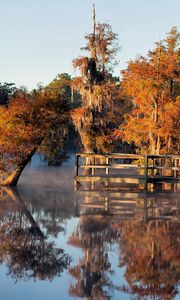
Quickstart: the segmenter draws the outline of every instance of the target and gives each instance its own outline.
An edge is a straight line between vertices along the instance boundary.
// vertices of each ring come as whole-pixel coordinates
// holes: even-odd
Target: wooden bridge
[[[81,184],[90,184],[91,190],[97,189],[101,186],[103,189],[128,188],[139,185],[138,186],[142,189],[148,190],[148,184],[174,183],[180,181],[180,155],[149,155],[127,154],[106,154],[80,153],[76,155],[74,184],[75,182],[75,189],[76,191]]]

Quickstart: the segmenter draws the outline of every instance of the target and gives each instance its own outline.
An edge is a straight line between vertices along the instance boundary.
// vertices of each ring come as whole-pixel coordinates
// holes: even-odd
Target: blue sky
[[[112,26],[113,31],[118,33],[121,49],[118,56],[120,62],[116,70],[116,75],[119,75],[119,70],[126,67],[126,62],[136,57],[137,54],[146,54],[148,50],[154,48],[154,42],[164,38],[172,26],[177,26],[180,30],[180,0],[174,0],[93,0],[4,0],[0,0],[0,34],[1,38],[0,49],[0,82],[13,82],[18,86],[24,85],[31,89],[36,87],[37,83],[42,82],[46,84],[55,78],[58,73],[66,72],[73,75],[72,63],[72,59],[80,55],[80,49],[84,44],[83,35],[91,31],[92,25],[92,2],[96,4],[97,20],[100,22],[108,21]]]

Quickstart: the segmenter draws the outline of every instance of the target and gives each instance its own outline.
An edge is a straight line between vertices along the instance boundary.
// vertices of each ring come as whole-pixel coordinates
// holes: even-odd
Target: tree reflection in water
[[[98,212],[94,207],[94,202],[90,210],[86,209],[81,216],[78,226],[69,239],[69,243],[74,246],[82,249],[84,254],[83,258],[79,261],[78,265],[69,269],[70,274],[73,279],[69,290],[70,296],[91,299],[112,299],[114,290],[127,294],[130,299],[173,299],[178,293],[178,287],[180,275],[180,257],[179,210],[171,210],[173,202],[171,198],[169,202],[165,199],[158,203],[153,199],[148,200],[150,210],[154,210],[148,218],[147,207],[142,207],[142,213],[136,215],[137,209],[134,207],[134,212],[127,220],[127,214],[123,221],[123,215],[108,215],[108,211],[103,215],[102,210]],[[126,285],[121,283],[121,278],[119,278],[119,284],[115,285],[112,279],[113,270],[109,258],[109,252],[110,246],[114,243],[118,243],[119,247],[119,267],[125,267],[124,277],[126,281]],[[165,208],[161,205],[161,215],[158,215],[156,205],[160,205],[166,203]],[[88,200],[88,208],[92,205]],[[144,201],[144,205],[147,205],[147,201]],[[167,201],[170,206],[167,208]],[[93,214],[93,208],[95,213]]]
[[[69,290],[70,296],[82,297],[86,297],[89,299],[110,299],[113,286],[109,275],[113,273],[111,266],[108,255],[108,248],[111,242],[115,237],[110,227],[110,218],[105,216],[104,218],[100,216],[95,218],[87,216],[82,216],[80,220],[80,224],[76,230],[72,235],[69,240],[69,244],[82,248],[84,252],[84,257],[79,261],[78,265],[69,269],[71,276],[76,279],[76,283],[71,285]]]
[[[129,294],[135,298],[133,299],[144,299],[148,296],[154,299],[173,299],[178,292],[178,286],[180,275],[180,255],[179,248],[180,244],[179,235],[179,222],[172,222],[169,220],[160,221],[156,220],[146,224],[130,221],[117,225],[117,230],[121,230],[120,245],[120,265],[126,265],[125,277],[128,285],[120,287],[120,290]]]
[[[69,293],[72,298],[79,297],[89,299],[121,299],[121,296],[130,299],[173,299],[178,293],[178,286],[180,275],[180,260],[179,245],[180,241],[179,230],[179,219],[178,198],[163,197],[159,200],[151,197],[140,200],[137,194],[137,201],[119,199],[104,201],[103,197],[93,200],[91,195],[88,199],[80,198],[80,204],[85,202],[86,206],[78,207],[72,193],[67,189],[61,195],[59,190],[44,189],[34,190],[30,192],[26,189],[20,191],[24,201],[22,201],[17,189],[1,188],[0,195],[0,263],[5,263],[9,270],[9,274],[15,281],[32,279],[37,280],[50,280],[62,274],[63,270],[68,268],[71,279],[71,284],[69,288]],[[68,234],[66,230],[66,220],[77,217],[77,211],[80,216],[78,225],[69,238],[69,244],[82,250],[81,258],[75,266],[70,266],[71,258],[61,249],[56,247],[54,243],[49,241],[56,240],[56,236],[62,231]],[[117,256],[119,260],[119,267],[124,274],[123,282],[121,276],[117,277],[120,270],[114,263]],[[103,202],[109,204],[102,207]]]
[[[31,279],[48,280],[52,280],[55,276],[59,276],[68,266],[70,262],[70,258],[61,248],[56,248],[53,242],[48,242],[46,238],[40,229],[21,199],[17,189],[11,189],[4,188],[0,190],[1,195],[0,216],[0,263],[6,262],[10,274],[15,281]]]

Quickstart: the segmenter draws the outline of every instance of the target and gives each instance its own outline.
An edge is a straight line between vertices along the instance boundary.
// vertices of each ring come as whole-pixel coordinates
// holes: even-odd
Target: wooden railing
[[[94,184],[95,182],[104,183],[107,185],[111,183],[138,184],[144,184],[144,189],[147,189],[147,184],[152,183],[166,181],[180,181],[180,155],[149,155],[127,154],[102,154],[84,153],[80,153],[76,155],[75,170],[75,189],[79,183],[86,182],[90,182]]]

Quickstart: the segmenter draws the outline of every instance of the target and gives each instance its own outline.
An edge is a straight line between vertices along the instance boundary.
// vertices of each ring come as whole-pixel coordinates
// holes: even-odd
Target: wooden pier
[[[102,185],[104,189],[108,189],[118,187],[128,187],[137,185],[141,186],[141,189],[148,190],[148,184],[173,183],[180,181],[180,155],[149,155],[127,154],[106,154],[82,153],[76,154],[75,171],[75,175],[74,179],[75,189],[77,190],[78,186],[89,183],[92,191]]]

